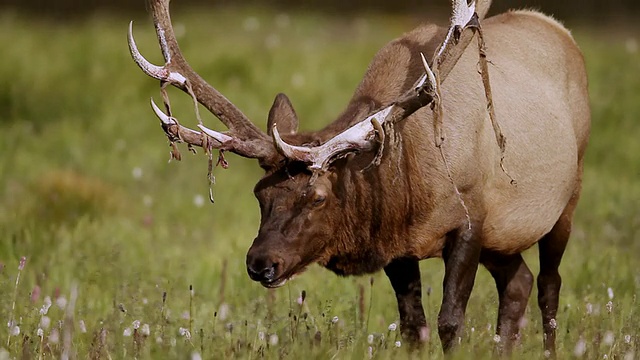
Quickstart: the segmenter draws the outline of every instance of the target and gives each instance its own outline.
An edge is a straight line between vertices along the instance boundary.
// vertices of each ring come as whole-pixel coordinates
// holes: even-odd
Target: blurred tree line
[[[449,1],[441,0],[403,0],[399,1],[377,0],[307,0],[303,1],[293,0],[174,0],[172,4],[173,8],[187,7],[191,5],[213,5],[220,6],[244,4],[310,11],[322,11],[336,13],[343,12],[354,13],[360,11],[384,11],[400,13],[433,10],[446,10]],[[493,12],[503,11],[510,8],[530,8],[539,9],[563,19],[585,19],[589,20],[608,19],[614,19],[618,17],[630,18],[640,13],[640,1],[634,0],[493,0]],[[13,8],[23,13],[55,17],[81,16],[98,11],[123,12],[143,12],[145,7],[144,0],[0,0],[0,12],[7,8]]]

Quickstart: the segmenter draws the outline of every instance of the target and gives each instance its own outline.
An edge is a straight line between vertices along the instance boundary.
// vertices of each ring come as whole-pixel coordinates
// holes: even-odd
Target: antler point
[[[163,123],[167,125],[171,125],[175,124],[175,121],[168,115],[163,112],[155,103],[153,99],[154,98],[150,98],[150,103],[154,112],[156,115],[161,121]]]

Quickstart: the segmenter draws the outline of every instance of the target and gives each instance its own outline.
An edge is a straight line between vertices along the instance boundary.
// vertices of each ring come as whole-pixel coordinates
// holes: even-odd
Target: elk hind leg
[[[538,304],[541,311],[543,326],[543,338],[545,351],[546,355],[555,358],[555,349],[556,331],[557,323],[556,318],[559,301],[559,293],[562,281],[558,269],[568,241],[571,232],[573,215],[579,196],[579,185],[576,191],[551,231],[538,242],[539,250],[540,272],[537,278],[538,296]]]
[[[499,298],[499,304],[498,319],[496,331],[500,338],[498,345],[499,351],[509,355],[514,344],[518,339],[521,324],[533,285],[533,275],[520,254],[510,255],[502,255],[483,250],[481,257],[481,261],[485,267],[489,270],[495,281]]]
[[[543,326],[543,336],[545,352],[550,356],[555,357],[555,344],[557,323],[556,318],[559,301],[559,293],[562,281],[558,269],[570,234],[571,222],[563,215],[550,232],[540,240],[539,245],[540,272],[537,278],[538,296],[538,304],[541,311]]]

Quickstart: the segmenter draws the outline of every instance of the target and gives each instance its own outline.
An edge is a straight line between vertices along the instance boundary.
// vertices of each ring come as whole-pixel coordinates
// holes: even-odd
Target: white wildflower
[[[139,329],[141,324],[140,320],[134,320],[132,323],[133,330],[134,329]]]
[[[37,336],[41,338],[44,336],[44,332],[42,328],[38,328],[36,334],[37,332]]]
[[[588,315],[591,315],[593,312],[593,305],[591,303],[587,303],[585,307],[586,311],[587,316]]]
[[[18,336],[20,333],[20,327],[16,325],[17,326],[15,326],[11,329],[10,334],[12,336]]]
[[[612,288],[610,287],[608,287],[607,292],[609,298],[611,301],[614,297],[614,293]]]
[[[500,343],[501,339],[500,335],[497,334],[493,336],[493,341],[496,343]]]
[[[261,331],[262,332],[258,332],[258,337],[259,341],[264,341],[265,339],[265,333]]]
[[[158,344],[162,344],[163,342],[163,341],[162,337],[158,336],[157,338],[156,336],[156,343]]]
[[[582,338],[580,338],[574,349],[574,355],[577,357],[581,357],[585,354],[586,350],[586,341]]]
[[[371,359],[373,358],[373,347],[371,346],[369,346],[367,350],[368,358]]]
[[[626,344],[630,344],[631,342],[631,335],[628,334],[624,336],[624,340]]]
[[[260,23],[258,19],[255,17],[251,16],[246,18],[243,22],[243,29],[248,32],[257,31],[260,27]]]
[[[79,320],[79,328],[81,333],[86,333],[87,331],[86,325],[84,321],[85,320]]]
[[[218,318],[223,321],[228,317],[230,311],[229,306],[227,303],[223,303],[220,306],[219,310],[218,308]]]
[[[46,296],[44,300],[44,303],[40,310],[40,314],[42,315],[46,315],[48,312],[48,311],[52,304],[51,298],[50,296]]]
[[[118,151],[124,151],[126,148],[126,141],[125,141],[122,139],[118,139],[115,144],[114,147],[115,150]]]
[[[613,305],[612,301],[608,301],[606,305],[606,309],[609,314],[611,314],[613,310]]]
[[[193,204],[198,208],[199,208],[203,207],[205,203],[205,199],[204,198],[201,194],[198,194],[194,196],[193,200]]]
[[[524,329],[528,324],[528,319],[524,316],[519,319],[518,324],[519,329]]]
[[[367,337],[367,343],[369,344],[373,344],[374,339],[374,335],[373,334],[369,334]]]
[[[191,360],[202,360],[202,356],[197,352],[193,352],[191,355]]]
[[[150,328],[149,324],[146,324],[146,323],[142,325],[141,330],[141,334],[144,336],[149,336],[150,334]]]
[[[401,346],[401,341],[396,341],[394,344],[394,345],[396,348],[400,348]]]
[[[185,328],[180,327],[179,330],[179,332],[180,336],[185,337],[187,339],[191,339],[191,334],[189,330]]]
[[[613,345],[615,339],[612,331],[607,331],[604,336],[603,343],[609,346]]]
[[[336,324],[339,320],[338,316],[334,316],[331,321],[332,324]]]
[[[290,17],[286,14],[282,13],[277,15],[275,21],[277,27],[282,28],[287,28],[290,24]]]
[[[278,344],[279,340],[278,336],[275,334],[271,334],[269,338],[269,344],[273,346],[276,346]]]
[[[425,342],[429,341],[430,335],[430,331],[429,327],[425,326],[420,327],[419,338],[421,342]]]
[[[397,327],[397,324],[396,323],[392,323],[388,326],[388,330],[391,331],[396,331]]]
[[[279,47],[281,43],[280,38],[277,34],[269,34],[265,39],[265,46],[269,49],[273,49]]]
[[[65,309],[67,304],[67,299],[63,296],[59,296],[56,300],[56,305],[61,309]]]
[[[545,358],[550,358],[551,356],[551,352],[549,350],[545,350],[543,354]]]
[[[190,319],[190,315],[189,311],[184,311],[181,316],[182,319],[184,320],[188,320]]]
[[[291,78],[291,85],[295,88],[299,89],[303,87],[305,85],[306,81],[305,76],[299,73],[294,73]]]
[[[144,195],[143,198],[143,205],[146,207],[151,207],[153,204],[153,198],[149,195]],[[144,303],[144,300],[143,301]]]
[[[551,329],[556,329],[557,327],[557,322],[555,318],[552,318],[549,322],[549,327],[550,325]]]
[[[57,344],[59,341],[59,332],[57,328],[53,328],[48,338],[48,342],[53,344]]]
[[[48,329],[51,323],[51,319],[47,316],[42,316],[40,320],[40,327],[44,329]]]
[[[126,327],[128,328],[125,328],[123,332],[123,336],[128,337],[130,337],[131,336],[133,331],[132,330],[130,327]]]
[[[143,171],[142,168],[138,167],[134,167],[132,170],[132,174],[133,178],[137,180],[137,179],[141,179],[143,175]]]

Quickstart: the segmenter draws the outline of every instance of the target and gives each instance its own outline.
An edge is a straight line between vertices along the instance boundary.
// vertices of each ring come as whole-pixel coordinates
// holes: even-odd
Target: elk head
[[[151,105],[171,143],[185,142],[190,146],[202,147],[209,155],[213,149],[228,151],[244,157],[257,159],[266,174],[256,185],[254,191],[261,207],[261,222],[258,234],[247,256],[247,268],[250,278],[267,287],[277,287],[312,263],[319,261],[337,225],[334,220],[342,210],[338,196],[339,166],[348,166],[348,162],[338,160],[350,154],[368,154],[374,165],[381,159],[386,128],[410,116],[421,107],[438,102],[438,86],[446,77],[474,36],[463,30],[477,26],[474,2],[470,6],[464,1],[454,1],[454,14],[449,32],[432,60],[433,72],[423,55],[425,73],[408,92],[392,103],[387,104],[352,126],[319,145],[312,146],[313,134],[297,134],[298,118],[289,100],[283,93],[277,96],[269,114],[266,133],[259,129],[233,104],[198,75],[187,63],[180,51],[171,24],[167,0],[151,0],[149,3],[162,52],[166,63],[162,66],[155,66],[144,59],[137,49],[132,33],[132,24],[129,29],[129,46],[133,59],[146,74],[160,81],[166,115],[152,100]],[[166,85],[172,85],[186,92],[217,117],[229,130],[225,132],[217,132],[205,127],[199,119],[198,131],[184,127],[173,117],[165,89]]]

